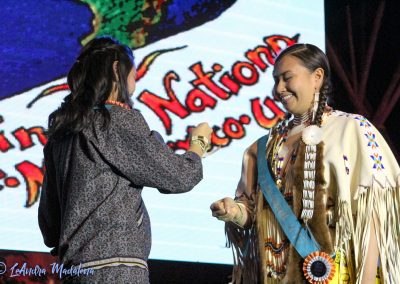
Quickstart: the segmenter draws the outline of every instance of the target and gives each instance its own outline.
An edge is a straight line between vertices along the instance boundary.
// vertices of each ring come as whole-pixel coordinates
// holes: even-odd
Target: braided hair
[[[322,68],[324,71],[324,76],[322,84],[320,90],[318,106],[316,114],[313,122],[311,123],[321,127],[322,120],[322,116],[327,105],[327,101],[330,99],[332,91],[330,66],[327,57],[321,49],[314,45],[310,44],[295,44],[282,51],[276,59],[275,66],[285,55],[290,55],[299,59],[304,67],[306,67],[310,72],[314,72],[318,68]]]
[[[65,97],[63,102],[57,110],[50,114],[47,135],[51,138],[59,138],[71,134],[77,133],[90,125],[94,118],[95,114],[94,107],[98,108],[103,120],[103,127],[107,127],[110,120],[110,116],[104,105],[115,85],[117,89],[117,101],[131,105],[132,107],[132,101],[128,92],[127,79],[129,73],[134,65],[134,59],[132,51],[130,48],[109,37],[99,37],[92,40],[85,46],[81,50],[77,59],[69,71],[67,78],[67,82],[71,92]],[[117,70],[116,75],[113,68],[114,61],[118,61]]]

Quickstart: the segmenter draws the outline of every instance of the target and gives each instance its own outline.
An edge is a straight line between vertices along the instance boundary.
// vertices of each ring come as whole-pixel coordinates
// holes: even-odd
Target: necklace
[[[285,121],[278,126],[275,140],[273,144],[272,153],[272,168],[275,175],[277,187],[281,189],[283,185],[283,180],[285,171],[283,167],[285,161],[285,157],[288,155],[287,151],[284,151],[284,153],[280,153],[284,146],[284,144],[287,140],[289,136],[295,135],[301,132],[304,128],[310,124],[311,120],[311,116],[309,112],[307,112],[301,115],[294,115],[294,119],[289,122]],[[293,149],[286,166],[288,162],[294,163],[295,158],[295,152]]]
[[[132,109],[130,105],[128,105],[128,104],[113,100],[108,100],[104,102],[106,103],[104,104],[109,104],[114,105],[130,110]]]
[[[304,114],[300,115],[294,115],[293,123],[292,121],[293,126],[295,126],[303,124],[303,125],[307,124],[311,122],[311,116],[309,112],[305,112]]]
[[[272,167],[276,180],[277,187],[280,189],[282,188],[283,172],[283,164],[285,155],[281,156],[280,157],[279,153],[284,143],[287,139],[287,127],[283,126],[278,128],[278,132],[275,139],[274,140],[272,151]]]

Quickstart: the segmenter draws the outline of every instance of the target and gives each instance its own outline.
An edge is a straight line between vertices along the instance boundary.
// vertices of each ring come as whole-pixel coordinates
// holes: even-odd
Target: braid
[[[323,92],[321,92],[319,98],[318,108],[317,109],[315,119],[313,124],[318,125],[316,126],[321,126],[322,121],[322,117],[325,107],[326,101],[326,97]]]
[[[331,91],[331,88],[329,80],[325,80],[321,89],[319,97],[319,102],[318,107],[315,118],[313,125],[314,124],[318,126],[321,126],[322,120],[322,116],[326,107],[327,103],[328,97]]]

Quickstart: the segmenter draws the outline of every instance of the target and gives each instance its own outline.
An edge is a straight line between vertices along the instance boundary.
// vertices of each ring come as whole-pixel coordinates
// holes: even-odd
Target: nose
[[[276,90],[277,94],[281,94],[286,91],[285,82],[281,79],[280,78],[276,84]]]

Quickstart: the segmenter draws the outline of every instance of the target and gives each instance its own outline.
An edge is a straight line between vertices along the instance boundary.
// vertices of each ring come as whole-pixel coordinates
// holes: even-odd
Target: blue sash
[[[311,253],[320,250],[320,248],[318,244],[307,227],[300,224],[300,223],[290,207],[277,187],[273,179],[269,170],[266,158],[266,146],[268,139],[268,134],[258,140],[257,160],[258,176],[258,184],[259,184],[264,196],[285,234],[293,246],[301,256],[302,258],[306,258]]]

